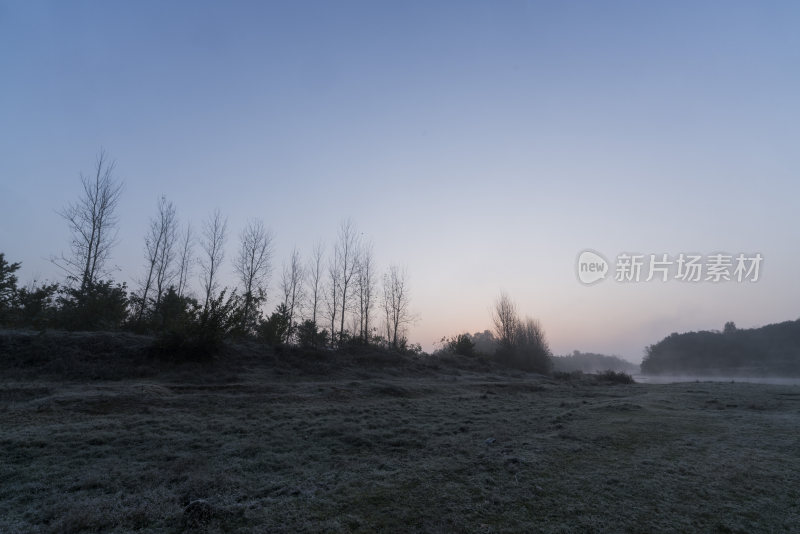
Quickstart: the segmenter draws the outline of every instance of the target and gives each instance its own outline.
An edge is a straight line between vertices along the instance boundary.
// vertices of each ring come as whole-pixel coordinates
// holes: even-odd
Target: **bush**
[[[579,370],[567,372],[561,371],[557,371],[552,374],[553,378],[562,381],[567,381],[572,382],[577,381],[592,384],[604,383],[619,384],[634,384],[635,382],[632,376],[626,373],[607,370],[597,374],[586,374]]]
[[[58,316],[58,323],[68,330],[81,330],[85,331],[102,330],[116,330],[120,328],[127,318],[128,305],[127,288],[126,284],[115,284],[109,280],[90,284],[84,288],[64,288],[57,300],[59,305]]]
[[[191,299],[179,297],[175,295],[165,297],[165,302],[162,306],[165,328],[157,337],[151,349],[151,354],[163,358],[179,361],[202,361],[211,359],[221,351],[225,337],[236,333],[241,324],[242,300],[234,291],[228,294],[226,288],[215,298],[209,300],[208,306],[199,311],[197,304]]]
[[[631,375],[623,372],[618,372],[610,370],[605,371],[597,375],[600,380],[606,382],[617,384],[633,384],[636,382]]]
[[[551,352],[545,338],[544,332],[539,323],[529,318],[525,321],[519,321],[514,329],[512,341],[504,343],[496,352],[498,359],[507,365],[531,372],[547,374],[552,370]]]
[[[578,369],[574,371],[555,371],[552,375],[556,380],[565,381],[569,381],[580,380],[584,377],[584,373]]]
[[[15,308],[12,313],[10,322],[19,326],[29,326],[41,330],[56,324],[57,318],[56,298],[60,290],[58,284],[44,284],[40,286],[33,285],[29,288],[23,288],[18,291]]]
[[[327,330],[319,330],[315,322],[311,320],[306,320],[299,325],[296,332],[298,344],[304,348],[317,348],[327,345],[328,341],[328,334]]]
[[[272,314],[267,319],[262,321],[258,329],[258,337],[268,344],[273,346],[281,344],[285,342],[290,328],[289,314],[285,304],[280,304]]]
[[[475,356],[475,344],[472,340],[470,335],[466,333],[463,334],[460,334],[452,338],[445,340],[445,350],[453,354],[465,356]]]
[[[548,374],[551,370],[550,354],[535,347],[521,346],[513,346],[511,347],[498,349],[496,355],[497,359],[506,365],[525,371],[542,374]]]
[[[197,318],[200,311],[200,307],[196,300],[192,298],[178,295],[174,287],[170,287],[163,297],[157,310],[155,311],[151,320],[153,327],[156,331],[185,331],[192,324],[197,321]]]
[[[0,324],[9,322],[14,308],[17,294],[17,278],[14,273],[20,268],[20,263],[16,263],[10,264],[5,260],[4,253],[0,253]]]
[[[495,305],[493,315],[499,346],[496,352],[498,359],[506,364],[526,371],[547,374],[552,370],[551,352],[542,327],[539,322],[531,318],[527,318],[523,321],[517,314],[516,306],[506,293],[501,293]]]

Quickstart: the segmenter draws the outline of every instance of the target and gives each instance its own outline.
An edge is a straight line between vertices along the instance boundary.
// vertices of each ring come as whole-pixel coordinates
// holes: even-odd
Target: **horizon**
[[[798,4],[782,3],[575,4],[450,2],[373,4],[365,2],[268,4],[43,2],[0,4],[0,62],[6,75],[2,93],[0,148],[0,250],[9,262],[21,262],[20,283],[64,279],[48,257],[69,249],[69,231],[57,212],[79,197],[81,173],[89,175],[101,147],[117,164],[115,176],[126,184],[119,204],[119,241],[109,262],[122,268],[111,277],[133,289],[144,268],[144,235],[162,194],[175,203],[180,222],[190,221],[197,232],[208,214],[218,208],[229,224],[223,285],[235,285],[232,267],[239,233],[249,219],[260,218],[276,235],[271,290],[265,313],[275,309],[280,269],[296,246],[306,260],[318,240],[332,248],[340,221],[350,218],[374,247],[379,274],[394,263],[407,268],[412,310],[420,319],[409,330],[409,341],[430,352],[441,337],[492,330],[490,309],[502,290],[510,294],[522,315],[539,319],[556,356],[578,351],[616,355],[638,364],[646,348],[673,332],[720,330],[730,320],[743,329],[797,319],[800,294],[793,267],[800,263],[794,217],[800,156],[795,147],[800,132]],[[617,281],[611,263],[624,255],[681,256],[740,255],[763,257],[757,281],[676,281]],[[610,265],[606,279],[589,286],[579,280],[579,255],[594,250]]]

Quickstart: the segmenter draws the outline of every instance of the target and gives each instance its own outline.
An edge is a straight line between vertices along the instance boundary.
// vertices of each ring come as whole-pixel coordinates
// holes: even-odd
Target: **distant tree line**
[[[180,223],[174,203],[162,196],[158,201],[144,238],[142,270],[132,289],[113,280],[110,258],[117,240],[118,220],[116,209],[125,186],[115,177],[115,163],[101,150],[91,175],[81,175],[81,190],[78,200],[59,212],[72,234],[68,252],[50,258],[66,275],[59,283],[34,283],[19,288],[17,273],[21,263],[10,263],[0,252],[0,326],[83,330],[125,330],[158,335],[159,350],[191,358],[208,356],[218,350],[224,338],[234,337],[258,339],[270,344],[287,344],[318,348],[339,348],[352,345],[382,346],[401,351],[421,351],[419,345],[409,345],[405,332],[415,317],[411,310],[408,276],[404,269],[393,264],[380,276],[375,262],[372,242],[365,240],[350,219],[342,222],[330,253],[322,242],[316,245],[306,260],[296,248],[280,270],[278,301],[271,313],[264,313],[273,269],[273,235],[260,220],[252,219],[238,235],[238,252],[232,261],[237,280],[235,287],[223,286],[221,275],[229,233],[227,219],[217,209],[205,219],[198,235],[190,224]],[[201,291],[194,293],[191,282],[196,274]]]
[[[705,331],[682,333],[673,333],[657,343],[648,347],[641,366],[642,372],[647,374],[757,376],[800,376],[800,320],[773,324],[751,329],[738,329],[733,322],[726,323],[722,331]]]
[[[580,371],[590,373],[596,373],[604,371],[613,371],[629,373],[639,371],[639,366],[616,356],[593,353],[582,352],[575,350],[572,354],[553,357],[553,370],[559,372],[567,372]]]

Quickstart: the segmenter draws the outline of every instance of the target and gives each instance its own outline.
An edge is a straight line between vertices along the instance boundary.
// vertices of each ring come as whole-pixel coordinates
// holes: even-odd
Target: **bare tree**
[[[352,281],[357,269],[358,251],[360,240],[355,227],[351,220],[347,219],[340,224],[338,240],[336,244],[336,266],[340,292],[339,301],[339,317],[340,323],[339,338],[343,339],[346,313],[351,304],[352,298]]]
[[[538,320],[527,317],[524,321],[520,320],[518,323],[514,351],[512,357],[517,365],[527,370],[542,373],[549,373],[552,369],[552,354],[547,341],[544,330]]]
[[[404,327],[412,322],[414,318],[409,309],[409,295],[406,270],[394,265],[384,274],[383,283],[383,299],[382,303],[386,321],[387,339],[393,347],[397,348],[399,342],[402,338]]]
[[[524,321],[518,321],[518,330],[516,334],[516,344],[530,351],[534,351],[541,356],[550,356],[550,350],[543,327],[539,321],[528,316]]]
[[[324,264],[324,244],[320,241],[315,244],[307,267],[309,296],[309,301],[311,313],[311,320],[316,326],[317,322],[317,314],[323,290],[322,283]]]
[[[498,339],[502,346],[509,348],[514,345],[516,333],[519,325],[519,320],[516,306],[509,296],[506,292],[501,292],[492,311],[492,317],[495,327],[495,331]]]
[[[500,344],[496,353],[508,363],[529,371],[546,373],[551,369],[552,363],[550,358],[551,354],[545,335],[544,330],[538,321],[528,317],[523,321],[518,314],[516,306],[507,293],[502,292],[496,301],[492,312],[492,316],[498,340]]]
[[[187,223],[185,231],[182,238],[179,254],[178,269],[178,280],[177,293],[179,297],[183,297],[186,290],[189,278],[191,275],[191,267],[193,260],[194,237],[191,225]]]
[[[217,208],[206,220],[203,227],[202,245],[203,253],[200,262],[204,295],[204,310],[208,309],[209,303],[215,296],[218,285],[219,272],[224,258],[224,246],[227,235],[227,219],[221,216],[220,212]]]
[[[177,230],[177,225],[174,205],[162,196],[158,203],[158,213],[155,218],[151,218],[148,232],[145,237],[146,276],[140,283],[140,289],[137,319],[141,321],[147,308],[151,289],[155,290],[155,310],[159,307],[161,298],[168,282],[175,274],[171,267],[174,256],[174,248]]]
[[[243,331],[250,331],[254,328],[258,313],[258,307],[266,300],[267,288],[272,269],[272,250],[273,234],[265,228],[263,222],[259,220],[251,220],[240,235],[240,250],[234,265],[234,270],[239,276],[243,292],[244,305],[242,323]]]
[[[168,201],[163,196],[159,205],[159,225],[162,229],[163,238],[161,246],[156,258],[155,275],[155,310],[160,309],[162,297],[174,280],[177,273],[174,268],[175,250],[178,229],[177,224],[176,211],[173,203]]]
[[[113,177],[116,163],[109,160],[104,150],[101,149],[97,157],[93,176],[80,175],[83,193],[75,203],[69,205],[59,213],[67,222],[71,235],[71,251],[69,255],[62,254],[58,257],[52,257],[51,261],[66,272],[70,282],[79,284],[81,292],[94,285],[102,275],[107,274],[104,267],[110,256],[111,249],[116,242],[116,234],[118,219],[115,213],[124,184]]]
[[[336,321],[338,313],[338,301],[340,293],[340,282],[339,277],[340,275],[338,267],[339,261],[339,250],[336,246],[333,251],[333,256],[330,260],[328,266],[328,278],[325,296],[325,303],[328,314],[327,316],[330,320],[330,327],[331,341],[336,342]]]
[[[303,285],[304,275],[304,270],[299,251],[294,249],[288,264],[284,264],[281,282],[281,289],[284,295],[284,299],[283,303],[286,310],[288,321],[288,327],[286,335],[286,341],[288,342],[293,334],[294,330],[294,319],[299,313],[299,308],[304,297],[304,289]]]
[[[359,314],[358,316],[360,337],[364,343],[369,343],[370,321],[371,314],[374,306],[375,270],[373,255],[373,248],[372,243],[366,243],[359,249],[356,277],[356,290]]]

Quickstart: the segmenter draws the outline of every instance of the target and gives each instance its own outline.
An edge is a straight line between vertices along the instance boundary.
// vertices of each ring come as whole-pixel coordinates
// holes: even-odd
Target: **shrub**
[[[165,327],[157,337],[151,349],[151,354],[163,358],[180,361],[200,361],[209,360],[219,353],[223,346],[224,338],[236,332],[241,322],[241,299],[234,291],[228,294],[226,288],[216,298],[210,299],[208,305],[201,310],[193,299],[182,298],[175,295],[165,298],[166,305],[162,306]]]
[[[600,380],[606,382],[617,384],[633,384],[636,382],[631,375],[623,372],[618,372],[610,370],[605,371],[597,375]]]
[[[128,305],[127,288],[126,284],[116,284],[109,280],[89,284],[83,288],[63,288],[57,300],[59,306],[58,315],[58,323],[68,330],[118,330],[127,318]]]
[[[469,334],[463,333],[447,340],[445,346],[447,351],[457,355],[468,356],[475,356],[475,346]]]
[[[584,377],[584,373],[578,369],[574,371],[557,371],[552,374],[553,378],[562,381],[568,381],[579,380]]]
[[[530,372],[548,374],[552,369],[551,352],[545,338],[544,332],[538,322],[529,318],[525,321],[519,321],[515,326],[511,342],[503,343],[496,353],[499,360],[510,366]]]
[[[306,320],[298,326],[296,333],[298,344],[304,348],[317,348],[327,345],[328,341],[328,334],[327,330],[319,330],[315,322],[311,320]]]
[[[516,306],[506,293],[502,293],[494,305],[493,316],[499,346],[495,354],[503,363],[526,371],[547,374],[552,370],[551,352],[542,327],[539,322],[531,318],[527,318],[523,321],[517,314]]]
[[[5,260],[4,253],[0,253],[0,324],[8,322],[12,314],[17,294],[17,277],[14,273],[20,268],[20,263],[16,263],[10,264]]]
[[[44,329],[55,324],[57,320],[56,298],[60,289],[58,284],[43,284],[39,286],[32,284],[30,288],[22,288],[17,292],[16,304],[11,317],[11,322],[21,326],[31,326],[37,329]]]
[[[272,314],[267,319],[262,321],[258,329],[258,334],[259,338],[268,344],[273,346],[284,343],[290,327],[289,314],[288,310],[284,304],[280,304]]]

